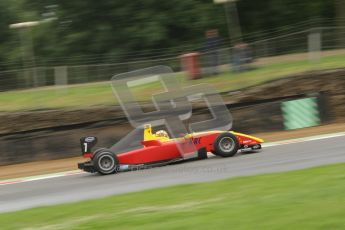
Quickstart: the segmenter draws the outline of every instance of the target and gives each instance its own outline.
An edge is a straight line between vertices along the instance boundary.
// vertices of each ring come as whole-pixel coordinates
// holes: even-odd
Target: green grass
[[[101,199],[69,204],[38,208],[10,213],[0,214],[0,226],[1,230],[12,229],[103,229],[151,229],[268,229],[345,229],[345,163],[290,172],[244,177],[208,183],[185,185],[109,197]]]
[[[32,90],[12,91],[4,92],[0,93],[0,111],[12,111],[29,110],[79,107],[83,107],[103,105],[113,105],[118,103],[112,93],[109,81],[100,83],[96,83],[70,86],[62,90],[58,88],[50,87],[44,87]],[[307,61],[296,61],[280,62],[264,65],[254,70],[241,73],[234,73],[230,72],[193,81],[187,81],[184,75],[180,74],[177,77],[183,86],[200,83],[208,83],[214,86],[219,92],[223,92],[231,90],[235,90],[259,84],[267,81],[284,77],[293,74],[305,71],[318,69],[339,68],[345,66],[345,55],[337,55],[336,56],[324,57],[320,63],[316,64],[311,64]],[[163,89],[158,83],[152,83],[142,86],[136,88],[135,95],[142,101],[149,100],[153,91],[155,94]]]

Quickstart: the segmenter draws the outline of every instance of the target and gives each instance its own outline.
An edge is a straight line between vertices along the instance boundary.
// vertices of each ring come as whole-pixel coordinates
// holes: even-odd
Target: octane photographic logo
[[[151,124],[153,128],[158,127],[165,127],[171,138],[185,137],[186,134],[193,132],[198,132],[216,130],[227,131],[232,128],[232,118],[231,114],[224,103],[222,98],[212,86],[207,84],[198,84],[186,87],[181,86],[177,77],[170,67],[164,66],[153,67],[134,71],[114,76],[111,80],[112,89],[128,120],[134,128],[134,132],[139,129],[142,130],[145,124]],[[212,117],[211,119],[188,124],[186,125],[187,121],[192,117],[192,103],[203,101],[207,106]],[[151,94],[152,101],[151,106],[141,106],[134,96],[133,91],[139,91],[143,94]],[[177,143],[179,150],[184,157],[196,152],[196,149],[190,146],[187,148],[183,145]],[[153,86],[161,85],[165,92],[153,94],[144,90],[157,87],[146,87],[150,84]],[[129,138],[133,138],[133,135],[128,134],[124,139]],[[149,108],[155,111],[143,112]]]

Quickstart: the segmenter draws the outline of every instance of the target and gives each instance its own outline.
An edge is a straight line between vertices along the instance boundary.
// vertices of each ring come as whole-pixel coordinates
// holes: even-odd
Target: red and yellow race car
[[[145,125],[143,129],[138,130],[142,141],[137,142],[133,141],[129,143],[121,141],[110,148],[100,148],[95,151],[91,151],[97,142],[97,138],[92,136],[80,138],[83,157],[89,158],[89,161],[78,164],[78,168],[87,172],[95,173],[97,172],[103,175],[111,174],[122,171],[158,166],[169,164],[179,161],[183,161],[193,159],[206,159],[208,152],[221,157],[232,157],[240,150],[257,150],[261,149],[261,145],[264,141],[256,137],[231,131],[226,132],[220,131],[214,131],[191,133],[179,138],[169,138],[168,132],[161,130],[153,133],[151,125]],[[131,140],[136,139],[130,137]]]

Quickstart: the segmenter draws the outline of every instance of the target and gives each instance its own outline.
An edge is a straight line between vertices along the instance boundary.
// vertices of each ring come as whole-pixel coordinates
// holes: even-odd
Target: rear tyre
[[[94,151],[94,155],[95,155],[99,152],[104,151],[109,149],[106,148],[99,148]]]
[[[239,148],[239,142],[237,138],[234,134],[230,133],[221,133],[216,139],[214,143],[214,154],[223,157],[230,157],[234,156],[237,152]]]
[[[107,149],[103,149],[101,150],[96,152],[95,156],[93,157],[92,162],[97,171],[98,172],[103,175],[107,175],[112,174],[117,172],[119,167],[119,163],[117,158],[115,154],[109,150]]]

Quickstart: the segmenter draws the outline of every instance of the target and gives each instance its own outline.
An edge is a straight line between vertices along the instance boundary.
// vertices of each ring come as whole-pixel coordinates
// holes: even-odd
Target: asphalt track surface
[[[202,182],[234,177],[293,170],[334,163],[345,162],[345,136],[340,136],[325,139],[301,142],[268,147],[264,148],[262,152],[253,154],[240,154],[234,157],[230,158],[211,157],[206,160],[189,162],[144,170],[131,172],[126,172],[108,176],[100,176],[96,174],[82,174],[32,181],[27,182],[0,186],[0,212],[5,212],[19,210],[34,207],[98,198],[116,194],[139,191],[147,189],[174,185],[179,184]]]

